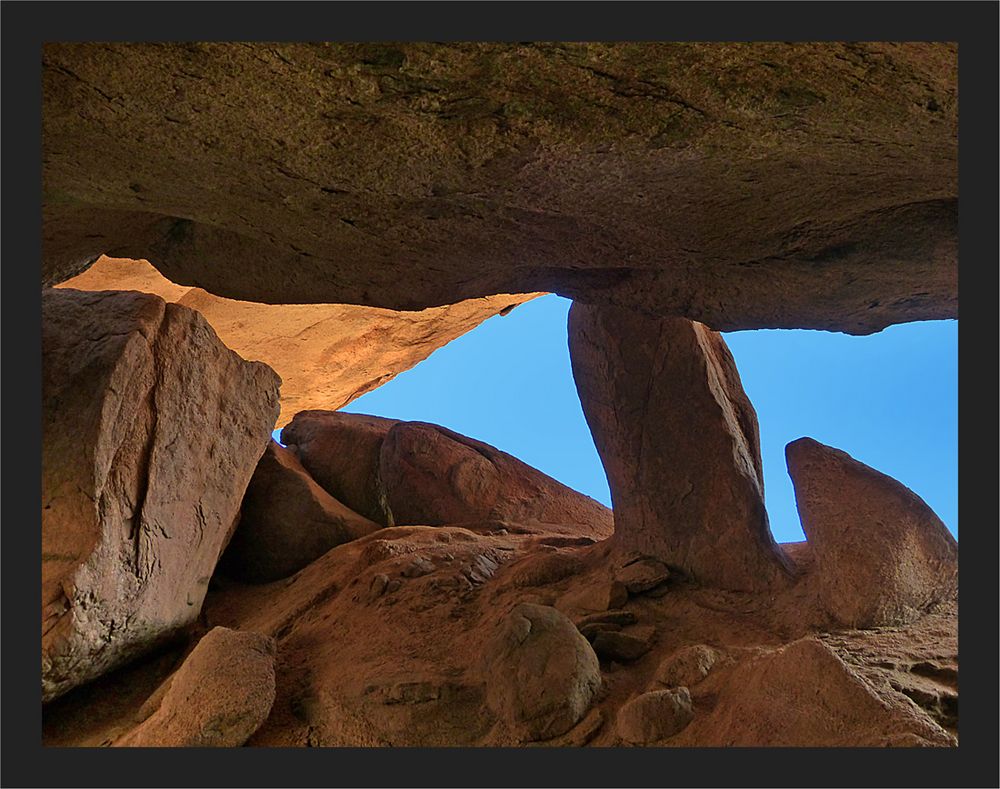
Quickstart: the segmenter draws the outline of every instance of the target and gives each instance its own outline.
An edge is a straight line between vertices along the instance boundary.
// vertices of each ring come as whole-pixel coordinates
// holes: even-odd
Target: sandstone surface
[[[757,416],[741,385],[737,368],[721,336],[703,325],[681,318],[652,318],[627,309],[574,303],[569,313],[569,338],[572,366],[583,409],[608,476],[615,519],[614,541],[626,551],[657,558],[703,581],[734,589],[761,589],[784,581],[790,565],[772,539],[765,510]]]
[[[956,597],[958,582],[958,543],[922,498],[892,478],[852,458],[847,453],[803,437],[786,446],[786,457],[803,529],[816,560],[815,572],[823,603],[840,624],[849,627],[871,627],[900,624],[914,620],[936,604]]]
[[[43,293],[42,644],[42,693],[46,701],[94,678],[168,638],[197,617],[216,562],[230,536],[247,485],[277,417],[279,378],[264,364],[247,362],[223,346],[200,314],[152,295],[126,292],[86,292],[50,289]]]
[[[267,582],[292,575],[335,546],[373,532],[381,526],[350,510],[331,496],[311,478],[291,452],[272,440],[257,465],[243,500],[238,525],[220,563],[220,569],[228,575],[250,582]]]
[[[149,260],[171,280],[229,298],[270,303],[345,303],[413,310],[501,293],[555,292],[581,301],[689,317],[721,330],[758,327],[808,327],[867,333],[896,322],[957,316],[957,45],[946,43],[826,42],[552,43],[47,43],[42,53],[43,283],[53,284],[73,276],[102,254]]]
[[[120,747],[237,747],[243,745],[267,718],[275,697],[274,640],[259,633],[236,631],[217,626],[204,636],[180,667],[153,696],[156,707],[142,723],[114,744]]]
[[[425,359],[435,350],[472,329],[491,316],[504,313],[539,294],[492,295],[410,313],[348,304],[262,304],[217,297],[201,289],[173,284],[145,260],[99,258],[90,268],[59,286],[83,290],[135,290],[152,293],[202,313],[225,345],[245,358],[266,363],[282,377],[281,408],[277,426],[284,426],[297,412],[312,409],[337,410]]]

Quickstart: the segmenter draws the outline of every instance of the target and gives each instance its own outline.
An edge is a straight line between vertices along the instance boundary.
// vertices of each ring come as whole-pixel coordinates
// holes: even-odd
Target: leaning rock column
[[[225,347],[199,313],[149,294],[110,291],[90,293],[51,289],[43,292],[42,677],[43,699],[47,701],[141,654],[197,619],[215,563],[230,536],[245,490],[278,415],[279,377],[265,364],[247,362]]]
[[[742,388],[735,364],[721,336],[703,325],[683,318],[652,318],[627,309],[574,303],[569,315],[569,343],[573,370],[583,409],[608,477],[613,501],[615,528],[614,541],[624,549],[651,555],[681,569],[699,581],[729,589],[760,590],[774,584],[789,570],[785,558],[771,537],[765,507],[756,414]]]

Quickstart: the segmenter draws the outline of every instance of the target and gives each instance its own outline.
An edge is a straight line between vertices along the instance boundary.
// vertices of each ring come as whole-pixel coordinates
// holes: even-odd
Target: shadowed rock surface
[[[42,692],[47,700],[96,677],[157,644],[197,618],[215,563],[230,536],[246,486],[263,451],[278,412],[279,378],[265,364],[246,362],[224,346],[198,312],[140,293],[49,290],[43,292],[42,644]]]
[[[350,510],[331,496],[311,478],[291,452],[272,441],[259,462],[244,496],[237,528],[220,562],[220,569],[226,574],[247,582],[267,582],[292,575],[335,546],[373,532],[380,526]]]
[[[650,318],[626,309],[574,303],[569,314],[569,339],[572,367],[584,412],[606,471],[611,490],[615,523],[614,541],[624,549],[656,557],[707,583],[735,589],[762,589],[785,580],[789,564],[771,538],[763,496],[763,479],[756,413],[742,388],[736,366],[721,336],[701,324],[681,318]]]
[[[787,445],[786,456],[803,530],[816,558],[816,575],[821,598],[828,611],[843,625],[853,627],[896,625],[915,620],[931,607],[958,594],[958,542],[925,502],[901,483],[852,458],[847,453],[804,437]]]
[[[157,295],[200,312],[227,346],[249,360],[263,361],[282,377],[281,410],[277,424],[282,427],[299,411],[318,408],[339,409],[423,360],[438,348],[479,325],[483,321],[538,295],[497,295],[415,312],[399,312],[369,307],[335,304],[271,305],[220,298],[198,288],[175,285],[144,260],[101,258],[85,271],[59,286],[85,290],[136,290]]]
[[[267,718],[275,697],[274,642],[269,636],[217,627],[206,634],[183,663],[147,701],[140,713],[149,715],[136,728],[114,744],[121,747],[237,747],[243,745]]]
[[[957,46],[945,43],[187,43],[49,43],[43,48],[44,284],[65,281],[102,254],[148,259],[171,280],[230,298],[271,303],[347,303],[417,310],[498,293],[550,291],[589,303],[612,304],[699,320],[719,330],[759,327],[809,327],[868,333],[895,322],[957,316]]]

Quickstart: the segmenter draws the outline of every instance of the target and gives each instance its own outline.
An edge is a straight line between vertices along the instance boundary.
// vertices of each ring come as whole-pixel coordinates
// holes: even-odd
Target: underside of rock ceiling
[[[778,545],[771,536],[764,496],[758,420],[721,330],[794,327],[867,334],[899,322],[957,317],[957,46],[937,43],[58,43],[43,48],[43,414],[41,676],[46,746],[954,746],[958,745],[957,541],[919,495],[839,449],[802,437],[785,449],[806,542]],[[612,491],[612,510],[495,447],[440,425],[345,413],[341,408],[480,324],[545,292],[573,298],[568,330],[574,381]]]

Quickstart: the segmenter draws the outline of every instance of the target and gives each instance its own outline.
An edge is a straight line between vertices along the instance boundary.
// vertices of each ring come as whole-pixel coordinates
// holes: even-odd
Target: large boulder
[[[244,632],[216,626],[202,638],[177,671],[169,677],[139,713],[147,716],[138,726],[115,743],[118,747],[237,747],[243,745],[268,717],[275,698],[275,641],[268,636],[254,632]]]
[[[531,467],[516,458],[489,445],[436,425],[417,422],[402,422],[389,428],[381,449],[378,472],[394,522],[398,524],[440,525],[465,521],[503,520],[524,523],[546,523],[579,524],[579,533],[605,537],[613,530],[613,514],[608,508]]]
[[[308,473],[333,497],[364,517],[383,525],[388,524],[388,514],[384,491],[378,478],[379,459],[383,441],[389,430],[398,421],[374,416],[320,410],[299,412],[281,432],[281,441],[297,458]]]
[[[331,496],[311,478],[291,452],[272,441],[259,462],[243,499],[239,523],[220,564],[220,569],[232,577],[254,583],[263,583],[289,576],[338,545],[376,531],[380,526],[352,511]]]
[[[628,309],[574,303],[569,313],[569,339],[572,367],[583,409],[608,477],[612,495],[615,525],[614,540],[626,551],[654,557],[680,568],[699,581],[728,588],[750,590],[767,588],[786,576],[787,562],[771,535],[765,508],[757,416],[741,385],[736,365],[721,336],[704,325],[681,318],[653,318]]]
[[[277,424],[282,427],[299,411],[318,408],[339,409],[425,359],[435,350],[472,329],[490,317],[507,311],[538,294],[497,295],[411,312],[341,304],[274,305],[233,300],[215,296],[201,289],[176,285],[165,278],[148,261],[102,257],[85,271],[59,286],[83,290],[135,290],[155,294],[201,312],[225,344],[245,358],[265,362],[282,377],[281,410]]]
[[[523,741],[547,740],[565,733],[583,718],[602,684],[598,660],[590,645],[569,619],[552,607],[521,602],[505,615],[485,653],[485,674],[487,678],[487,703],[516,739]]]
[[[215,564],[232,531],[243,495],[278,414],[279,378],[264,364],[246,362],[223,345],[200,314],[151,295],[128,292],[86,292],[50,289],[43,292],[42,647],[42,692],[46,701],[98,676],[175,633],[197,617]]]
[[[940,602],[956,597],[958,582],[958,542],[922,498],[897,481],[860,462],[844,452],[808,438],[801,438],[786,446],[787,465],[794,487],[801,523],[816,562],[815,573],[821,601],[828,612],[842,625],[860,628],[903,624],[914,620]]]
[[[572,525],[577,534],[606,538],[614,528],[611,510],[496,448],[439,426],[420,422],[403,422],[365,415],[320,411],[300,412],[282,432],[282,440],[310,473],[331,495],[361,514],[384,525],[438,525],[489,520]]]
[[[629,304],[659,314],[680,314],[722,330],[759,327],[808,327],[867,333],[895,322],[957,316],[957,46],[950,42],[819,42],[127,43],[47,43],[42,54],[43,282],[61,282],[103,253],[150,260],[171,280],[231,298],[272,303],[348,303],[415,310],[498,293],[549,291],[596,304]]]

